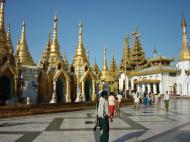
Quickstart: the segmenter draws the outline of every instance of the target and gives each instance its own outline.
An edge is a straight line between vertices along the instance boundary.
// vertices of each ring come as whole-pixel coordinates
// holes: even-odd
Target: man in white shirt
[[[164,96],[165,107],[167,112],[168,112],[169,106],[169,95],[167,90],[166,93]]]
[[[101,93],[101,97],[99,101],[98,110],[98,115],[100,119],[101,126],[99,127],[102,127],[103,131],[102,135],[100,137],[100,142],[108,142],[109,140],[109,125],[108,112],[108,108],[107,91],[102,91]]]
[[[140,104],[140,94],[136,92],[135,91],[134,100],[134,108],[138,110],[139,108],[139,104],[140,106],[139,102]]]

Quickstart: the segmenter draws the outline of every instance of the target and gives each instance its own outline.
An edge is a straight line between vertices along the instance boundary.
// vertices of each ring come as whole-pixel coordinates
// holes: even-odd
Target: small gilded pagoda
[[[72,68],[76,76],[77,80],[77,95],[76,102],[81,101],[91,101],[95,100],[95,80],[93,72],[90,67],[90,66],[86,53],[83,42],[83,25],[80,21],[79,26],[79,35],[77,49],[76,47],[75,53],[72,64],[71,63],[71,68]]]
[[[56,14],[54,17],[53,36],[52,40],[49,31],[48,33],[48,40],[42,55],[39,65],[40,70],[39,68],[38,83],[39,81],[38,90],[38,100],[42,102],[45,100],[49,100],[51,102],[49,103],[54,103],[71,102],[71,91],[70,93],[71,85],[71,78],[69,73],[65,66],[67,64],[63,58],[62,60],[62,56],[60,51],[60,47],[58,39],[57,25],[58,19]],[[45,96],[43,95],[48,94]]]

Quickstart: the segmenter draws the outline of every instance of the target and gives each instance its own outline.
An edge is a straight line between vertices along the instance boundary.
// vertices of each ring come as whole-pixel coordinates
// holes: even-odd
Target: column
[[[67,82],[66,91],[66,102],[71,102],[71,98],[70,94],[71,96],[70,91],[70,83],[67,79],[66,84]]]
[[[177,82],[177,86],[176,91],[177,91],[177,95],[180,95],[181,94],[180,87],[180,83]]]
[[[145,84],[142,84],[142,91],[144,94],[145,90]]]
[[[150,91],[151,93],[151,88],[150,83],[147,84],[148,90],[148,95]]]
[[[50,102],[51,103],[57,103],[57,99],[56,90],[56,81],[58,80],[54,80],[53,83],[53,91],[52,98]]]
[[[18,85],[17,87],[18,83],[18,78],[16,77],[14,77],[14,94],[12,95],[16,95],[14,96],[19,95],[20,95],[21,92],[18,92],[20,91],[20,87],[19,90],[18,89]],[[21,87],[23,86],[19,86]],[[20,83],[21,83],[21,82],[20,81]],[[19,94],[18,95],[18,93],[19,93]]]
[[[135,84],[137,85],[137,92],[140,93],[140,85],[139,84]]]
[[[125,88],[126,90],[124,91],[129,90],[129,81],[126,76],[125,83]]]
[[[81,93],[82,97],[82,101],[85,101],[85,85],[83,80],[82,82],[82,95]]]
[[[91,97],[92,101],[95,101],[95,80],[92,80],[92,99]]]
[[[155,82],[153,85],[153,90],[154,94],[157,94],[157,87]]]
[[[161,82],[160,81],[159,86],[160,94],[164,94],[166,92],[163,92],[163,86]]]

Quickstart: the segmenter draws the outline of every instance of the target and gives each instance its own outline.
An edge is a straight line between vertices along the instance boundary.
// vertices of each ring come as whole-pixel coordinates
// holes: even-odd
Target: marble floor
[[[169,112],[165,112],[163,101],[158,105],[154,105],[150,107],[144,107],[142,104],[140,110],[135,110],[133,106],[123,107],[121,111],[121,115],[120,118],[114,118],[114,122],[110,122],[110,132],[109,141],[112,142],[190,142],[190,99],[172,99],[170,102],[170,107]],[[95,124],[95,110],[83,110],[80,111],[61,113],[20,117],[0,119],[0,142],[42,142],[98,142],[101,132],[98,128],[94,133],[93,128]]]

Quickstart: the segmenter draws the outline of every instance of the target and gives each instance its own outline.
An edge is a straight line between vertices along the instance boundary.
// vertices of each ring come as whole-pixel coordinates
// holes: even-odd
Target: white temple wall
[[[26,98],[29,97],[30,97],[31,104],[37,104],[37,100],[38,98],[37,93],[38,95],[37,91],[38,81],[37,83],[38,67],[36,66],[23,66],[22,71],[22,75],[24,82],[23,92],[22,96],[25,100],[26,102]]]
[[[190,71],[190,61],[181,61],[177,63],[176,66],[177,68],[181,70],[181,72],[177,77],[176,81],[177,85],[177,94],[183,96],[190,96],[190,77],[187,73],[186,75],[186,71]]]

